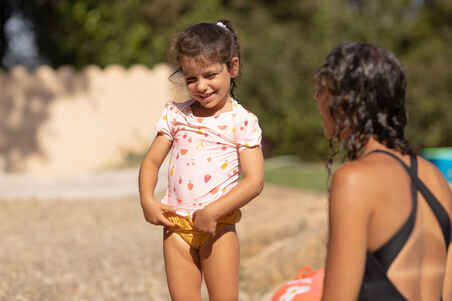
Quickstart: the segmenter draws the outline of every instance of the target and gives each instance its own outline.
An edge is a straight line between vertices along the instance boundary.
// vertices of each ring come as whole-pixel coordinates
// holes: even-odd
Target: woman
[[[404,106],[406,85],[405,75],[400,64],[393,54],[379,47],[364,43],[345,43],[331,51],[317,75],[317,89],[315,97],[322,118],[325,135],[332,141],[336,139],[350,161],[335,171],[331,181],[329,201],[329,234],[323,301],[370,300],[411,300],[428,301],[437,300],[452,301],[452,251],[449,247],[451,238],[452,192],[447,182],[438,169],[414,153],[404,136],[404,130],[407,120]]]

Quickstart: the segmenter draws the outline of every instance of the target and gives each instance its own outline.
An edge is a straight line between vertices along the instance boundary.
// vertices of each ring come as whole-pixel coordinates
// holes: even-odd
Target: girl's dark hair
[[[232,68],[232,59],[237,56],[240,62],[240,48],[237,36],[229,20],[220,20],[216,23],[199,23],[191,26],[176,36],[172,43],[169,54],[170,62],[176,66],[176,71],[173,75],[181,71],[180,60],[183,56],[210,60],[226,64],[227,68]],[[236,85],[234,77],[231,80],[231,95],[235,98],[234,93],[234,89]]]
[[[401,64],[393,54],[383,48],[367,43],[346,42],[335,48],[328,55],[325,62],[316,75],[317,83],[320,88],[326,88],[330,90],[329,106],[330,112],[336,124],[335,132],[330,141],[330,150],[334,140],[338,140],[341,149],[345,148],[347,159],[352,160],[357,159],[362,154],[363,148],[371,136],[387,147],[398,150],[403,154],[414,154],[404,135],[404,128],[407,122],[407,115],[405,109],[406,80]],[[329,162],[331,163],[334,156],[338,151],[331,151]]]

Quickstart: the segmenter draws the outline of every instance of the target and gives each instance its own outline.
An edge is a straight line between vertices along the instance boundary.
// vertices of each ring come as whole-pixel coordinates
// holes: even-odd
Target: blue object
[[[421,155],[427,160],[433,163],[443,174],[449,182],[452,182],[452,147],[440,147],[436,148],[427,148],[423,150]]]

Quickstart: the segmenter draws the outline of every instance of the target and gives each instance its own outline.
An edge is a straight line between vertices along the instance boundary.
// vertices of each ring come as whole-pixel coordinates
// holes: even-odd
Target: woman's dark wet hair
[[[237,36],[229,20],[220,20],[215,23],[199,23],[191,26],[176,36],[172,43],[169,53],[169,60],[176,68],[176,70],[170,77],[182,71],[180,64],[181,58],[185,56],[202,60],[206,59],[215,62],[224,63],[228,68],[232,68],[232,59],[237,56],[240,62],[240,48]],[[234,89],[236,85],[235,78],[231,78],[231,95],[235,98],[234,93]]]
[[[330,141],[330,146],[333,145],[332,140],[339,140],[340,149],[345,148],[346,158],[350,160],[356,159],[362,154],[363,148],[371,136],[387,147],[397,150],[404,154],[414,154],[404,135],[404,129],[407,122],[407,115],[405,109],[406,80],[401,64],[393,54],[382,48],[366,43],[346,42],[331,51],[328,55],[325,62],[316,75],[317,83],[320,88],[328,88],[330,92],[329,106],[331,114],[336,123],[334,135]],[[330,156],[330,164],[337,151],[333,152]]]

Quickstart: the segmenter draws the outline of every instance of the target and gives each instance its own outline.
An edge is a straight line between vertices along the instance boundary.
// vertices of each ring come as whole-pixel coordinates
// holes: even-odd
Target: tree
[[[13,2],[9,0],[5,0],[0,3],[0,61],[1,67],[2,65],[3,59],[7,51],[8,47],[8,42],[6,34],[6,24],[8,20],[11,16],[13,14],[14,10]]]
[[[104,0],[26,0],[17,2],[15,9],[26,18],[32,21],[40,54],[54,67],[69,64],[79,68],[91,64],[95,64],[104,67],[111,64],[120,64],[127,67],[136,64],[143,64],[150,67],[157,63],[165,60],[165,54],[171,35],[182,23],[209,16],[212,12],[220,10],[220,1],[215,0],[201,1],[163,1],[141,0],[116,1]]]
[[[328,52],[335,46],[345,41],[359,41],[373,43],[386,48],[395,53],[405,67],[408,80],[408,109],[410,118],[407,135],[417,150],[427,146],[452,145],[452,120],[447,116],[452,108],[450,97],[452,80],[449,61],[451,54],[451,6],[448,1],[431,1],[429,6],[420,6],[410,0],[389,1],[345,1],[248,1],[244,4],[237,1],[235,8],[247,15],[247,18],[238,18],[243,37],[246,68],[241,83],[243,100],[261,117],[265,135],[271,147],[267,155],[294,153],[307,160],[325,157],[326,145],[320,126],[320,121],[312,100],[313,90],[313,76]]]
[[[401,0],[362,1],[358,0],[291,0],[281,1],[259,0],[180,0],[176,1],[154,0],[134,0],[122,1],[100,0],[28,0],[8,1],[16,4],[14,9],[33,22],[40,54],[54,67],[69,63],[79,68],[91,64],[106,66],[112,64],[120,64],[127,67],[139,63],[152,67],[156,63],[165,61],[165,54],[172,36],[190,24],[201,22],[213,22],[221,18],[231,19],[237,30],[242,49],[242,74],[239,80],[238,93],[240,100],[259,116],[264,133],[267,156],[282,154],[295,154],[304,160],[314,160],[326,157],[327,147],[313,99],[314,75],[327,54],[333,47],[345,41],[360,41],[373,43],[386,48],[395,53],[404,66],[408,79],[408,108],[410,119],[407,134],[417,149],[427,146],[452,145],[452,120],[447,116],[452,108],[450,97],[452,90],[452,73],[450,65],[452,34],[452,4],[447,0],[428,0],[423,1]],[[11,13],[10,7],[4,15],[8,17]]]

